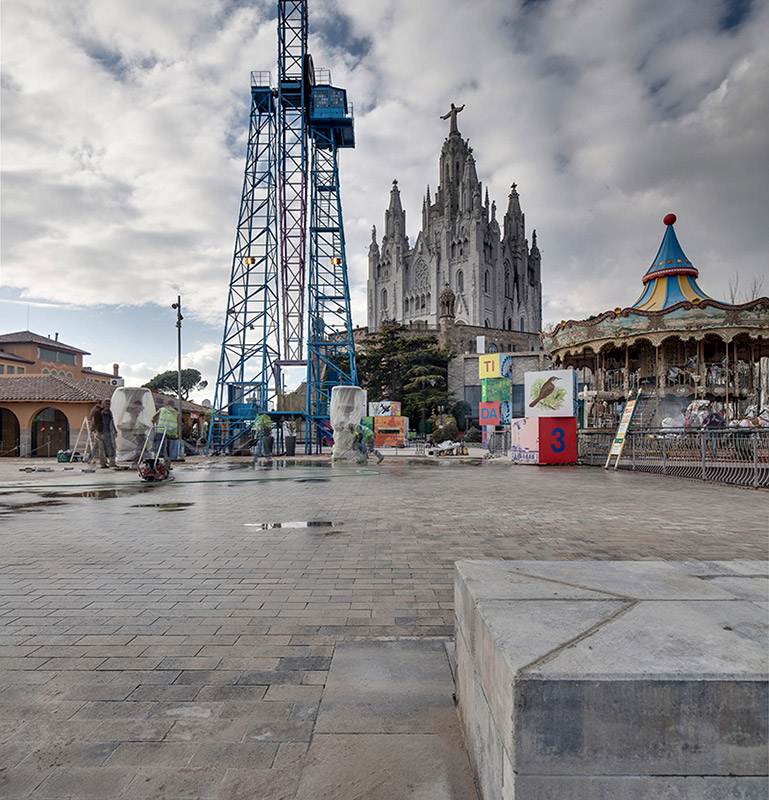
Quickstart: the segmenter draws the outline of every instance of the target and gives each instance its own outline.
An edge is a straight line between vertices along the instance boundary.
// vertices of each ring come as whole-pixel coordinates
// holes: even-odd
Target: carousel
[[[684,253],[674,230],[675,215],[669,214],[663,219],[666,229],[658,253],[643,278],[643,291],[633,306],[611,310],[583,321],[564,321],[541,337],[555,369],[574,368],[579,374],[582,428],[604,429],[614,428],[629,397],[639,395],[633,428],[686,427],[701,425],[709,414],[721,414],[726,425],[769,425],[769,298],[761,297],[742,304],[730,304],[710,298],[698,285],[699,271]]]

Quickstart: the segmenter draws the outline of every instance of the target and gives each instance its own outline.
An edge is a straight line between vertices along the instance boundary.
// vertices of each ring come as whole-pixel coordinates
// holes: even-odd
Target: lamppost
[[[177,320],[176,325],[177,329],[178,357],[177,379],[178,407],[177,411],[178,415],[177,436],[178,436],[177,455],[177,459],[184,460],[184,452],[182,442],[182,394],[181,371],[181,333],[183,316],[182,311],[181,297],[177,295],[177,302],[170,306],[177,311]]]

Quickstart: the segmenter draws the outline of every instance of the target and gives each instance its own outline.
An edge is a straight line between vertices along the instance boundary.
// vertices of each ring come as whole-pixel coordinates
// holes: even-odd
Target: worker
[[[169,406],[161,406],[152,419],[155,426],[154,447],[157,457],[162,459],[170,471],[171,467],[171,459],[169,453],[169,439],[178,439],[178,421],[177,412]]]

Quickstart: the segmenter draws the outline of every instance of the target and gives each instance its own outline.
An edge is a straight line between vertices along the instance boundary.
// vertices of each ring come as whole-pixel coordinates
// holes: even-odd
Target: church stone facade
[[[443,145],[440,158],[440,180],[433,200],[428,186],[423,203],[421,229],[412,248],[406,233],[406,214],[402,207],[397,181],[393,181],[388,208],[385,212],[384,234],[379,245],[374,228],[368,256],[368,332],[377,331],[384,322],[395,322],[416,327],[438,328],[442,316],[444,327],[447,320],[446,305],[441,310],[440,293],[447,285],[453,293],[453,325],[484,329],[493,336],[492,330],[517,333],[518,347],[503,347],[499,349],[539,349],[538,334],[541,328],[541,270],[535,230],[529,247],[516,184],[512,186],[502,223],[498,222],[495,202],[491,204],[478,179],[472,149],[456,127],[456,110],[452,104],[450,133]]]

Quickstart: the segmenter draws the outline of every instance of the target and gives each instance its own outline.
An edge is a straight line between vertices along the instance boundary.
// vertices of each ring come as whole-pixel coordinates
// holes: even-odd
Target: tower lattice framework
[[[268,72],[251,73],[251,113],[245,170],[212,420],[209,427],[208,452],[231,452],[245,446],[253,435],[254,420],[262,414],[286,418],[285,410],[278,409],[282,368],[306,366],[306,398],[300,415],[305,425],[306,452],[319,448],[327,423],[331,390],[334,385],[357,383],[338,166],[338,149],[355,146],[353,113],[344,89],[332,86],[328,70],[315,71],[307,47],[308,26],[306,0],[278,0],[278,86],[273,89]]]

